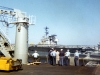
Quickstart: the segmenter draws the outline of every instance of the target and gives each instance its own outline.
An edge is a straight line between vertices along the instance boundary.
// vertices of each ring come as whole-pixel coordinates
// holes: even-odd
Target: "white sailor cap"
[[[62,51],[64,49],[59,49]]]

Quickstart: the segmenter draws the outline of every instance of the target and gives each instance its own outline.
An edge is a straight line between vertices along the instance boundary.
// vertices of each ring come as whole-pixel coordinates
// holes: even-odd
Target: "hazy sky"
[[[59,40],[58,44],[69,45],[97,45],[98,42],[100,42],[100,0],[0,0],[0,6],[4,6],[6,7],[19,9],[24,12],[27,12],[27,15],[32,15],[36,16],[36,24],[32,26],[29,26],[29,43],[32,42],[35,44],[37,44],[41,39],[43,35],[44,37],[45,31],[44,29],[46,26],[49,27],[49,35],[56,34]],[[8,33],[9,38],[10,38],[12,43],[16,42],[15,41],[15,36],[16,26],[12,27],[14,28],[9,28]],[[5,31],[6,28],[1,24],[0,23],[0,27]]]

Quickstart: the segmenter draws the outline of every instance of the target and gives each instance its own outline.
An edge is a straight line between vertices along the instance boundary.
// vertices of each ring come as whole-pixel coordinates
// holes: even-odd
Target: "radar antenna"
[[[48,29],[49,29],[46,25],[45,30],[45,32],[46,36],[46,38],[49,33]]]

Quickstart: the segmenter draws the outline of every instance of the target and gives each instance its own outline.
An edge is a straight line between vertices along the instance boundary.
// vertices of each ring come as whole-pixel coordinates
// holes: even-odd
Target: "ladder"
[[[6,57],[10,57],[11,58],[12,57],[9,52],[10,51],[12,51],[11,46],[9,41],[4,34],[0,31],[0,50],[4,55]]]

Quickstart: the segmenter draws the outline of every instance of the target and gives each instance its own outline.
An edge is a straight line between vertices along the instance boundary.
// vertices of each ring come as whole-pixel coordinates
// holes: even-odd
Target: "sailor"
[[[51,55],[53,60],[53,64],[55,67],[56,63],[56,50],[54,49],[51,53]]]
[[[56,65],[60,64],[59,63],[59,51],[57,49],[56,54]]]
[[[74,54],[74,60],[75,66],[79,66],[79,53],[77,49],[76,52]]]
[[[34,60],[36,63],[39,57],[39,55],[36,50],[32,55],[34,59]]]
[[[69,48],[66,53],[65,51],[65,64],[68,65],[69,65],[69,59],[70,55]]]
[[[62,66],[64,65],[64,61],[63,63],[64,59],[64,54],[63,49],[61,49],[59,55],[60,56],[59,65]]]
[[[49,60],[49,64],[51,64],[52,66],[53,62],[51,54],[52,50],[53,49],[51,49],[48,54]]]

